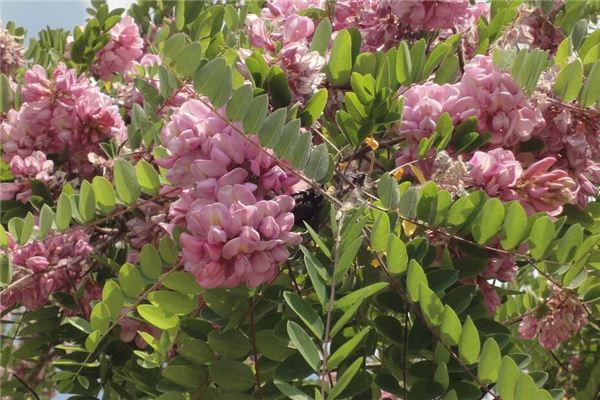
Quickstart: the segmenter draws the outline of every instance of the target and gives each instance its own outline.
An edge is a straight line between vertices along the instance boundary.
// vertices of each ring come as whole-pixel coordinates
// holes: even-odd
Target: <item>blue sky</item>
[[[28,32],[28,38],[37,37],[37,32],[47,26],[54,28],[64,28],[70,30],[76,25],[83,24],[87,16],[85,9],[90,5],[90,1],[68,0],[0,0],[0,19],[4,23],[12,19],[19,26],[25,27]],[[127,7],[134,0],[110,0],[108,3],[110,8]]]

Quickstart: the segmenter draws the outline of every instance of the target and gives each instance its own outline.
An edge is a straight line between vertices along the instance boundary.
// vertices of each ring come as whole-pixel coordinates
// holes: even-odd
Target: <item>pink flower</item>
[[[574,180],[565,171],[557,169],[553,170],[549,170],[551,166],[555,164],[556,158],[552,157],[548,157],[529,166],[517,184],[517,188],[523,204],[527,211],[531,213],[542,211],[548,212],[551,215],[558,215],[562,210],[563,204],[574,202],[574,192],[577,186]]]
[[[478,118],[478,128],[480,132],[490,131],[493,135],[488,144],[492,145],[513,146],[530,138],[535,127],[542,122],[541,113],[531,105],[509,73],[500,71],[495,68],[491,57],[478,55],[470,63],[465,66],[465,73],[457,85],[460,95],[458,99],[452,106],[452,112],[460,121],[474,115]]]
[[[135,66],[134,61],[142,55],[144,42],[140,36],[138,27],[130,16],[124,16],[121,21],[111,28],[109,42],[97,53],[97,60],[93,70],[104,80],[110,80],[115,73],[123,73],[129,71]]]
[[[513,153],[509,150],[505,150],[498,148],[485,152],[477,151],[469,161],[470,169],[469,173],[474,185],[484,188],[487,193],[491,196],[498,196],[506,198],[514,197],[509,193],[523,173],[521,165],[515,158]]]
[[[487,310],[490,315],[495,315],[497,309],[501,304],[501,299],[494,287],[484,280],[479,278],[478,282],[479,288],[483,294],[484,300],[484,304]]]
[[[538,322],[536,318],[535,318],[533,314],[529,313],[530,314],[525,315],[519,325],[518,330],[521,338],[531,340],[537,335],[538,331]]]
[[[517,267],[515,263],[514,257],[508,254],[498,253],[493,257],[489,258],[487,267],[483,273],[483,276],[489,279],[497,279],[504,282],[510,282],[515,279],[517,271]]]
[[[387,2],[401,23],[409,25],[412,29],[419,30],[432,31],[440,29],[450,29],[461,23],[470,16],[469,9],[469,2],[466,0],[405,0],[401,1],[387,0],[382,0]]]

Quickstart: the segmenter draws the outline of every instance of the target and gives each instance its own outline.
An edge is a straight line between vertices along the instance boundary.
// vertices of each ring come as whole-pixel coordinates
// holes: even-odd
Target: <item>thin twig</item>
[[[36,400],[41,400],[39,396],[31,386],[26,382],[18,376],[18,375],[11,371],[11,375],[16,379],[25,387],[26,387],[29,392],[33,395]]]

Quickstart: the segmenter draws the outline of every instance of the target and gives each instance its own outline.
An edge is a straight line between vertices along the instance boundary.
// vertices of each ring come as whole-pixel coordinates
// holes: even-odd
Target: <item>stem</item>
[[[17,375],[13,372],[11,372],[11,375],[15,378],[32,394],[36,400],[41,400],[39,396],[31,386]]]

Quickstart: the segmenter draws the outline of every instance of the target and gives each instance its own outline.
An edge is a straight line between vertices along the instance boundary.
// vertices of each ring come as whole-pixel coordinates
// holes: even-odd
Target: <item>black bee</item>
[[[324,199],[321,194],[310,188],[309,190],[300,192],[293,195],[296,204],[292,212],[293,212],[295,219],[295,226],[304,227],[304,220],[310,225],[314,227],[318,227],[318,218],[321,210],[324,205]]]

